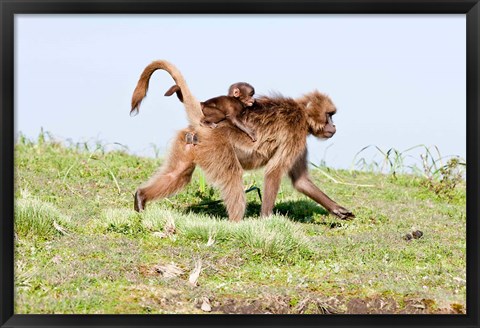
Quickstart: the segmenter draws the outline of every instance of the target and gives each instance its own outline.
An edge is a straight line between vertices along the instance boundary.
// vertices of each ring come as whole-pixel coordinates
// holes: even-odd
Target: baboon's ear
[[[234,88],[233,93],[233,97],[239,97],[240,95],[240,89],[238,88]]]

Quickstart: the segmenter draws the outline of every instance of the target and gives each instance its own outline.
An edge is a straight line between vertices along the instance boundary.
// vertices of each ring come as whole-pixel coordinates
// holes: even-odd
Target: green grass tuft
[[[15,221],[14,228],[15,232],[19,238],[31,238],[50,239],[56,236],[67,234],[66,230],[62,230],[62,227],[66,229],[70,227],[71,220],[68,216],[64,215],[52,204],[35,199],[17,199],[15,203]]]

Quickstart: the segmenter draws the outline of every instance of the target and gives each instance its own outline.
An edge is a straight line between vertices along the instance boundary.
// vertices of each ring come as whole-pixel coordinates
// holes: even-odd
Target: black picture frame
[[[480,92],[479,79],[480,71],[479,60],[480,0],[315,0],[286,1],[248,0],[221,1],[213,0],[168,0],[128,0],[118,1],[100,0],[96,1],[36,0],[0,0],[1,28],[1,109],[0,113],[1,135],[1,157],[0,204],[1,216],[0,327],[18,327],[41,326],[49,327],[156,326],[162,327],[195,326],[246,326],[250,327],[285,326],[360,327],[383,326],[412,327],[421,326],[444,327],[479,327],[478,267],[480,260],[479,245],[478,204],[480,200],[478,170]],[[144,14],[148,13],[175,14],[304,14],[308,13],[355,14],[466,14],[467,58],[467,177],[467,315],[342,315],[327,316],[315,315],[14,315],[13,228],[14,208],[14,51],[14,14]]]

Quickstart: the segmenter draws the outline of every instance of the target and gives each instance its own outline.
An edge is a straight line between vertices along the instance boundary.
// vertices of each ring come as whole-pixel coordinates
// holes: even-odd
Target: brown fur
[[[252,144],[247,135],[230,125],[221,125],[214,129],[197,128],[199,119],[196,126],[192,126],[179,132],[165,162],[158,173],[137,189],[135,196],[135,210],[141,211],[147,201],[168,196],[180,191],[190,180],[195,166],[198,165],[205,173],[207,180],[219,188],[231,221],[241,221],[245,211],[246,202],[242,177],[244,170],[265,167],[264,192],[261,210],[261,216],[271,215],[282,176],[288,174],[294,187],[323,206],[333,214],[341,218],[353,217],[352,213],[332,200],[313,184],[308,174],[306,140],[309,134],[322,138],[330,138],[335,132],[335,127],[331,121],[331,116],[337,111],[330,98],[315,90],[298,99],[287,98],[282,96],[262,97],[250,108],[246,109],[241,117],[242,121],[256,128],[257,142]],[[184,140],[187,133],[195,133],[198,137],[198,145],[185,144]],[[184,103],[187,113],[195,111],[191,106],[195,105],[185,101]],[[190,91],[179,84],[185,99],[191,95],[186,95]]]

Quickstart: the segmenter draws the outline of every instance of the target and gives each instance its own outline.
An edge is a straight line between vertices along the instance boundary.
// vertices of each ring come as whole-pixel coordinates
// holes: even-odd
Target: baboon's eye
[[[329,124],[333,124],[333,119],[332,117],[333,115],[329,113],[328,115],[327,113],[327,121]]]

